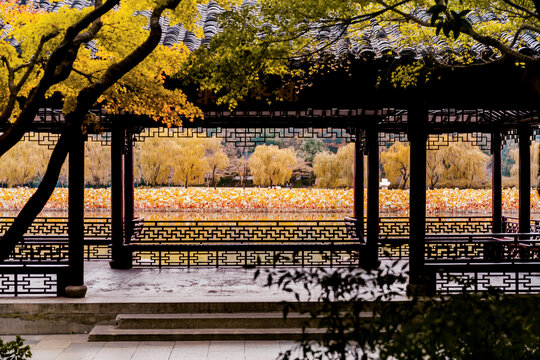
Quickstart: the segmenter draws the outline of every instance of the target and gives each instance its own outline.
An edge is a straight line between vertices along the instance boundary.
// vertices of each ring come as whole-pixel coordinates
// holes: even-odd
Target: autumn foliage
[[[350,212],[353,207],[353,189],[279,189],[257,188],[222,188],[192,187],[188,188],[172,187],[161,187],[159,188],[135,188],[135,206],[138,211],[175,211],[192,210],[213,212],[245,210],[256,211],[335,211]],[[491,211],[491,191],[482,189],[436,189],[427,191],[427,211],[431,213],[447,212],[459,214],[471,212],[484,213]],[[409,208],[409,194],[407,190],[381,190],[379,207],[382,214],[406,214]],[[35,189],[21,187],[0,189],[0,210],[15,210],[20,208]],[[110,189],[85,189],[85,209],[110,211]],[[67,210],[67,188],[56,188],[45,209],[58,210]],[[503,201],[502,205],[504,210],[518,210],[518,189],[503,189]],[[535,191],[531,191],[531,209],[540,211],[540,198]]]

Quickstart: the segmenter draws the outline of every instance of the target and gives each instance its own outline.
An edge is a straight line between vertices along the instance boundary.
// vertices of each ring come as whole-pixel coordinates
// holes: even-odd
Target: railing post
[[[531,186],[530,145],[530,130],[528,124],[522,124],[524,123],[518,125],[519,148],[519,233],[529,233],[531,228],[530,215],[530,190]]]
[[[366,131],[366,145],[368,153],[367,196],[367,239],[365,248],[360,253],[360,266],[369,269],[378,267],[380,263],[378,257],[379,220],[379,156],[378,133],[378,128],[377,123],[372,123]]]
[[[410,203],[409,220],[410,227],[409,248],[409,284],[408,291],[412,294],[430,294],[434,292],[435,282],[433,274],[426,273],[424,265],[425,261],[426,195],[426,151],[428,115],[427,108],[421,104],[414,104],[408,110],[408,136],[410,144],[410,188],[409,199]]]
[[[65,284],[65,295],[69,297],[81,298],[85,296],[87,288],[84,284],[84,151],[85,141],[81,125],[70,128],[69,151],[68,184],[68,217],[69,253],[69,263],[70,267],[69,276]]]

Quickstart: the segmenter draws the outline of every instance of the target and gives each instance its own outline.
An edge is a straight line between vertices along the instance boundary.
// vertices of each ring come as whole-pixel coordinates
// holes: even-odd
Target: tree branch
[[[525,24],[525,25],[520,26],[520,27],[516,32],[510,45],[510,48],[513,48],[519,37],[522,31],[527,30],[533,31],[539,33],[540,33],[540,28],[534,27],[535,26]]]
[[[54,191],[64,162],[67,156],[68,152],[67,138],[66,134],[62,134],[55,147],[51,155],[47,169],[41,182],[35,192],[26,203],[10,227],[2,237],[0,249],[0,260],[4,260],[8,258],[18,242],[20,242],[27,230],[32,224],[34,220],[41,211]]]
[[[28,79],[39,59],[44,46],[47,42],[55,37],[59,34],[59,30],[55,30],[50,33],[41,37],[39,45],[31,58],[28,62],[20,65],[11,70],[8,60],[4,55],[2,58],[8,70],[9,78],[9,85],[10,95],[4,111],[0,115],[0,124],[7,123],[13,111],[15,104],[17,95]],[[15,73],[23,69],[26,68],[26,71],[17,84],[14,83]]]
[[[82,76],[87,79],[89,83],[93,83],[95,77],[90,74],[85,73],[75,68],[72,69],[73,72]]]
[[[146,40],[121,61],[110,66],[102,77],[96,82],[81,90],[77,98],[77,103],[75,110],[66,115],[66,131],[58,141],[52,154],[45,175],[36,192],[25,205],[23,209],[14,222],[2,238],[2,246],[0,246],[0,259],[6,259],[11,253],[31,225],[50,197],[58,179],[62,165],[68,153],[67,136],[71,128],[81,126],[89,109],[104,92],[124,75],[146,58],[158,45],[161,38],[162,31],[159,20],[164,10],[176,7],[181,0],[169,0],[166,4],[155,8],[150,18],[150,32]]]
[[[538,60],[533,57],[522,54],[492,37],[480,34],[472,29],[462,32],[478,42],[491,47],[498,49],[502,54],[515,59],[516,60],[528,63],[538,62]],[[394,7],[392,11],[398,14],[404,18],[408,20],[412,21],[422,26],[431,28],[436,27],[427,22],[422,20],[413,15],[404,12]],[[380,4],[386,7],[390,7],[383,0],[377,0]],[[540,2],[540,0],[536,1]]]
[[[515,3],[513,1],[507,0],[503,0],[504,3],[508,4],[508,5],[517,9],[525,13],[530,16],[540,19],[540,15],[539,14],[534,12],[523,6]]]
[[[114,6],[118,4],[120,0],[108,0],[107,2],[97,7],[67,29],[63,40],[51,54],[48,61],[43,75],[37,86],[31,90],[27,100],[21,112],[12,126],[3,133],[0,137],[0,157],[17,143],[24,135],[27,128],[33,121],[45,97],[47,90],[53,85],[66,79],[70,74],[73,63],[76,58],[81,42],[75,48],[73,42],[76,36],[104,14],[111,10]]]

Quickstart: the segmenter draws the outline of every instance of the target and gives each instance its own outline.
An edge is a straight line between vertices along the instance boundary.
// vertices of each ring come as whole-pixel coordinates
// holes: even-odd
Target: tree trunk
[[[68,153],[67,136],[63,133],[56,145],[50,158],[48,166],[43,178],[36,191],[27,202],[3,237],[0,248],[0,260],[4,260],[8,258],[17,244],[22,238],[37,216],[41,211],[51,196],[55,188],[63,165]]]

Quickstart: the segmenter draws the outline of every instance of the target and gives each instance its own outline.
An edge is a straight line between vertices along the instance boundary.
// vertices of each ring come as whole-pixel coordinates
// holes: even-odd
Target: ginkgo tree
[[[6,259],[52,194],[68,152],[70,133],[79,128],[84,128],[94,121],[89,109],[99,106],[112,113],[124,110],[158,119],[167,124],[176,124],[202,116],[202,111],[189,102],[183,91],[166,89],[163,85],[165,78],[174,72],[187,55],[185,46],[168,47],[160,45],[162,33],[161,17],[166,17],[171,24],[180,23],[187,29],[200,33],[195,23],[198,17],[197,0],[96,0],[93,6],[80,10],[61,6],[57,12],[44,12],[30,2],[24,6],[15,0],[0,1],[0,20],[8,34],[0,42],[0,122],[6,130],[0,135],[0,157],[22,139],[47,98],[60,92],[64,101],[63,111],[66,126],[50,156],[49,162],[40,185],[3,236],[0,251],[0,259]],[[230,6],[234,1],[226,1],[221,5]]]

